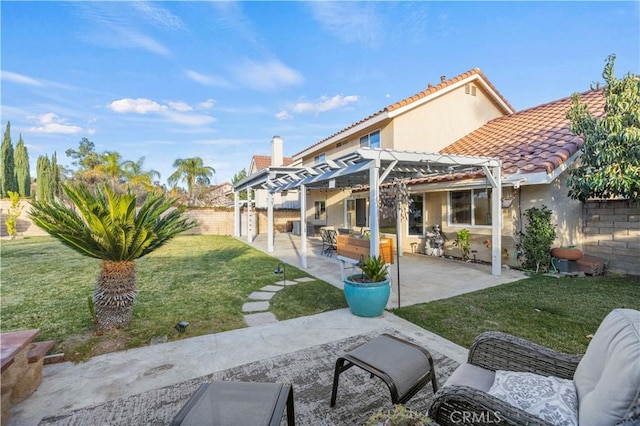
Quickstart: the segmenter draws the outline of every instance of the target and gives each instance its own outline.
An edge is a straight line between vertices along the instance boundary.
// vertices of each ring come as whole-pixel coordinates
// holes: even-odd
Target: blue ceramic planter
[[[387,304],[390,294],[390,281],[388,277],[386,281],[371,283],[366,283],[354,282],[351,278],[355,276],[349,276],[344,281],[344,293],[351,312],[355,315],[365,317],[373,317],[380,316],[383,312]]]

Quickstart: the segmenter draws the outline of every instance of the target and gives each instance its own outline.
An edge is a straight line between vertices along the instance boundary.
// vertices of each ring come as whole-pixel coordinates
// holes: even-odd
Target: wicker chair
[[[524,372],[573,380],[577,392],[579,425],[640,425],[640,312],[628,309],[615,309],[603,320],[584,355],[571,355],[557,352],[519,338],[498,332],[486,332],[476,338],[469,351],[467,363],[459,367],[435,396],[428,415],[440,425],[458,426],[462,424],[487,425],[549,425],[546,421],[489,394],[497,370]]]

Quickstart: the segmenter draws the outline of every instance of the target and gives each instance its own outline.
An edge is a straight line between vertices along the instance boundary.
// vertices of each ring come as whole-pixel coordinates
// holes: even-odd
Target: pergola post
[[[253,235],[252,216],[253,216],[252,209],[252,188],[247,188],[247,239],[248,243],[252,243],[253,239]]]
[[[379,215],[378,210],[379,190],[379,183],[380,159],[375,159],[370,163],[369,174],[370,195],[369,210],[370,242],[370,255],[376,257],[380,255],[379,244]]]
[[[300,203],[300,219],[301,223],[300,227],[301,247],[301,254],[300,263],[302,268],[307,269],[307,232],[306,217],[307,203],[306,186],[301,184],[299,193]]]
[[[273,211],[274,197],[273,193],[269,191],[267,194],[267,251],[271,254],[274,250],[274,216]]]
[[[234,217],[233,215],[234,221],[234,237],[239,238],[240,236],[240,216],[241,212],[240,207],[240,196],[239,191],[234,191]]]
[[[501,266],[502,252],[501,242],[502,218],[501,203],[502,195],[501,172],[501,166],[492,167],[492,175],[495,186],[492,190],[492,216],[492,274],[496,276],[501,275],[502,265]]]

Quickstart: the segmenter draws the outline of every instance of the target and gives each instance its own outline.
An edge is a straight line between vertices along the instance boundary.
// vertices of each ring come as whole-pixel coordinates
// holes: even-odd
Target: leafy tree
[[[54,198],[52,179],[52,171],[51,162],[47,155],[39,156],[37,162],[36,194],[37,200],[45,202]]]
[[[29,159],[27,149],[24,143],[22,136],[20,135],[18,143],[15,150],[15,172],[18,192],[21,196],[28,197],[31,195],[31,183]]]
[[[240,172],[236,173],[232,178],[232,184],[234,184],[246,178],[247,174],[246,169],[243,168]],[[243,191],[239,191],[239,199],[242,200],[247,200],[247,191],[245,190],[241,190]],[[233,195],[231,195],[232,200],[233,199]]]
[[[7,217],[5,221],[7,232],[11,238],[11,239],[15,238],[15,234],[17,233],[17,229],[18,219],[24,207],[20,203],[20,195],[17,193],[10,190],[8,194],[11,202],[10,207],[8,210]]]
[[[603,74],[606,85],[603,90],[605,98],[605,115],[596,119],[588,109],[588,105],[581,102],[578,94],[572,95],[572,105],[566,117],[571,121],[571,131],[584,139],[580,166],[569,170],[569,197],[583,201],[592,198],[602,198],[621,197],[640,203],[640,76],[628,73],[620,80],[615,77],[614,72],[615,54],[607,58]]]
[[[204,166],[203,161],[200,157],[192,157],[194,158],[179,159],[175,160],[173,167],[177,169],[168,179],[169,185],[174,185],[181,181],[186,183],[189,197],[192,203],[194,200],[194,189],[196,184],[206,186],[210,185],[210,177],[212,177],[215,172],[215,168],[208,166]]]
[[[0,149],[1,158],[0,159],[0,192],[2,197],[7,197],[9,191],[16,192],[18,191],[15,175],[14,150],[11,140],[10,131],[10,122],[7,122],[6,128],[2,145]]]
[[[85,137],[79,143],[78,150],[68,149],[64,152],[67,156],[73,159],[72,164],[78,167],[83,171],[90,171],[96,168],[101,162],[100,155],[95,150],[95,144]]]
[[[165,244],[176,235],[197,225],[183,216],[180,210],[172,208],[174,201],[159,194],[150,194],[140,208],[136,210],[136,196],[130,191],[124,194],[118,194],[107,183],[96,186],[95,196],[85,185],[71,186],[65,185],[63,190],[74,206],[68,206],[59,199],[51,202],[35,201],[29,214],[34,223],[67,246],[86,256],[102,260],[93,295],[93,305],[95,309],[97,330],[100,333],[129,326],[131,316],[136,297],[136,259],[143,257]]]

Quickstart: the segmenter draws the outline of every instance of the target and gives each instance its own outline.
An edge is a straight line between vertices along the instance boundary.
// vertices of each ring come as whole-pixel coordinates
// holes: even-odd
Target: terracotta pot
[[[583,254],[581,250],[576,248],[568,248],[556,247],[551,250],[551,256],[560,259],[574,260],[578,260],[582,258]]]

